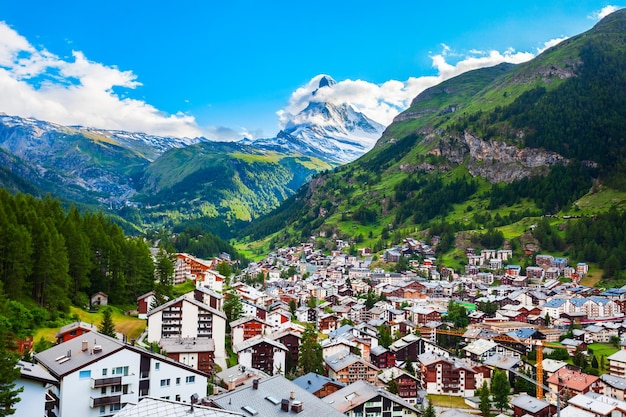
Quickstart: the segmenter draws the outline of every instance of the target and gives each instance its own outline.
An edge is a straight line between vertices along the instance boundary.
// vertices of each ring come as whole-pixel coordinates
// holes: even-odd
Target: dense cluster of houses
[[[602,290],[580,286],[580,280],[588,271],[585,263],[570,267],[567,259],[542,254],[535,256],[535,265],[524,268],[509,263],[513,256],[510,250],[466,250],[467,266],[462,273],[438,266],[433,248],[423,242],[407,238],[402,245],[385,252],[384,259],[392,263],[405,256],[409,270],[400,273],[372,267],[371,253],[366,247],[356,256],[343,254],[345,242],[337,241],[337,249],[327,256],[309,244],[278,250],[259,262],[251,263],[229,288],[241,301],[244,315],[229,323],[224,310],[226,278],[216,271],[217,264],[228,259],[203,260],[184,253],[176,255],[175,282],[194,281],[195,290],[153,308],[153,292],[138,297],[138,315],[147,320],[145,343],[160,347],[160,353],[98,334],[92,326],[77,322],[59,330],[58,345],[35,356],[45,389],[43,406],[49,416],[76,415],[113,416],[147,398],[155,409],[186,401],[226,413],[248,415],[280,415],[285,411],[315,415],[324,415],[376,416],[392,408],[391,416],[418,415],[423,393],[473,398],[484,381],[490,382],[495,370],[505,371],[512,383],[519,371],[530,367],[522,360],[538,341],[559,342],[572,354],[586,351],[588,344],[614,342],[626,337],[622,311],[626,308],[626,289]],[[624,402],[626,386],[626,349],[607,358],[610,373],[600,376],[588,375],[564,362],[544,359],[545,380],[553,392],[568,393],[562,412],[585,416],[584,401],[603,401],[604,397]],[[313,326],[319,331],[325,374],[305,374],[290,382],[284,375],[298,375],[299,347],[306,326]],[[438,334],[449,332],[447,320],[450,299],[467,307],[469,325],[459,336],[462,344],[453,352],[436,344]],[[548,416],[562,397],[549,393],[544,400],[528,396],[515,396],[510,402],[515,415]],[[80,400],[66,390],[70,383],[81,391]],[[237,366],[229,367],[228,351],[237,356]],[[208,380],[220,386],[213,392],[205,392]],[[263,277],[262,283],[248,284],[243,278]],[[580,324],[564,339],[570,323]],[[615,403],[612,414],[623,405]]]

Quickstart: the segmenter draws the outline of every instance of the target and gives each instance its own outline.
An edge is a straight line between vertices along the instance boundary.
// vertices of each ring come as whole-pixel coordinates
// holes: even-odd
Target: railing
[[[107,386],[117,385],[121,385],[122,381],[122,377],[109,377],[111,378],[106,378],[96,379],[92,378],[91,383],[92,381],[91,388],[99,388]]]
[[[121,403],[121,395],[116,395],[114,396],[110,396],[95,398],[91,397],[91,406],[92,408],[109,405],[113,404],[117,404]]]

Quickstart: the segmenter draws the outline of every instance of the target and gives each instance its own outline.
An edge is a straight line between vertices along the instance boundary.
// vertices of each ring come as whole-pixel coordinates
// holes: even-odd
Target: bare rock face
[[[453,163],[458,164],[466,162],[469,172],[474,176],[481,176],[493,183],[502,182],[509,183],[529,176],[533,174],[540,174],[547,173],[549,167],[556,164],[568,164],[567,159],[555,152],[532,148],[520,148],[514,145],[502,141],[490,140],[485,140],[466,131],[461,137],[450,137],[440,138],[439,146],[433,149],[432,153],[444,157]]]

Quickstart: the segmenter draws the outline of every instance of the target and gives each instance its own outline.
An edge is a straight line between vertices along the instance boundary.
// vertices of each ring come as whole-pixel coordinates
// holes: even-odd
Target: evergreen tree
[[[496,370],[493,376],[491,386],[491,391],[494,402],[497,408],[501,411],[508,405],[508,397],[510,393],[510,385],[508,380],[504,371]]]
[[[112,314],[110,308],[106,308],[103,312],[103,318],[98,328],[99,333],[115,338],[116,338],[116,333],[114,324],[112,318]]]
[[[414,376],[415,376],[416,371],[414,366],[410,358],[408,358],[405,364],[405,371]]]
[[[302,335],[299,352],[298,365],[300,367],[302,375],[312,372],[319,374],[324,374],[324,362],[322,348],[317,339],[317,334],[314,328],[310,325],[305,327],[305,330]]]
[[[486,380],[484,380],[479,395],[480,401],[479,408],[483,416],[488,417],[491,407],[490,397],[490,393],[488,385]]]
[[[594,355],[593,355],[591,363],[591,367],[595,369],[597,369],[599,368],[599,364],[596,356]]]
[[[174,266],[172,255],[168,254],[162,247],[157,254],[155,265],[155,274],[156,282],[154,286],[154,290],[155,296],[152,305],[153,308],[163,304],[173,298]]]
[[[549,327],[551,323],[551,316],[546,312],[544,319],[544,325],[547,327]]]
[[[379,343],[382,347],[387,348],[391,345],[393,341],[392,342],[391,328],[387,325],[382,325],[378,327],[379,335]]]
[[[387,391],[393,394],[399,394],[399,387],[397,381],[394,379],[390,379],[387,385]]]
[[[436,417],[436,412],[434,407],[430,401],[424,412],[422,415],[422,417]]]
[[[225,314],[226,314],[227,320],[226,327],[227,325],[227,331],[230,332],[230,323],[240,318],[243,314],[243,305],[240,298],[236,293],[231,290],[225,294],[225,299],[222,307]]]

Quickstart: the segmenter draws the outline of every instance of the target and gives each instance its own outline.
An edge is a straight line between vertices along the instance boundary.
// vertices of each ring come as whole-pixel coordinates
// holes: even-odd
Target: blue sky
[[[318,74],[328,74],[339,83],[325,97],[332,102],[349,101],[373,119],[386,124],[425,88],[463,71],[504,61],[524,62],[555,41],[589,30],[602,15],[621,6],[617,4],[587,0],[568,1],[528,0],[516,2],[498,1],[457,2],[393,1],[325,1],[305,2],[232,0],[228,2],[179,0],[172,2],[134,0],[97,2],[75,1],[57,2],[37,1],[8,1],[0,10],[0,113],[41,118],[52,122],[180,136],[203,136],[218,140],[234,140],[243,137],[270,137],[305,105]]]

